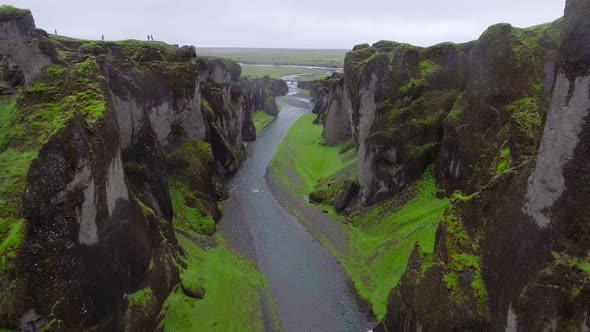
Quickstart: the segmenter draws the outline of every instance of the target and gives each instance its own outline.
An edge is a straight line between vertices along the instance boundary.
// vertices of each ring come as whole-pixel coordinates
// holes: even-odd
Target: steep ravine
[[[285,331],[363,331],[371,328],[372,324],[368,314],[357,302],[350,280],[335,258],[319,243],[297,219],[278,204],[268,187],[265,178],[268,165],[281,141],[293,123],[310,109],[291,107],[285,99],[298,97],[287,96],[280,99],[281,114],[249,148],[248,157],[239,170],[227,183],[231,198],[224,204],[224,217],[220,223],[221,229],[229,244],[255,261],[266,276],[277,304],[280,320]],[[292,89],[289,95],[295,95],[299,89]]]

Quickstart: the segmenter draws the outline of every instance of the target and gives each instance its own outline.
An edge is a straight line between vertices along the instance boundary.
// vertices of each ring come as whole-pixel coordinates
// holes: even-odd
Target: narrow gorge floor
[[[224,205],[224,217],[220,224],[221,230],[231,246],[256,263],[267,279],[277,305],[282,327],[285,331],[365,331],[370,329],[373,324],[367,312],[362,309],[358,302],[351,280],[338,262],[299,222],[297,218],[283,209],[273,196],[267,185],[264,177],[269,163],[281,141],[295,121],[302,115],[309,112],[309,108],[292,107],[304,103],[305,99],[295,96],[300,90],[291,88],[288,97],[276,99],[282,109],[279,116],[258,136],[257,141],[250,146],[248,158],[236,175],[231,178],[227,184],[231,197]],[[270,308],[265,315],[268,328],[274,326]],[[263,299],[263,307],[271,304]]]

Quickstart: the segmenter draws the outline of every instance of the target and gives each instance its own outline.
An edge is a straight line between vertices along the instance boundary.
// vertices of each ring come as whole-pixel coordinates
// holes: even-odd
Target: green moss
[[[487,316],[488,310],[488,295],[482,275],[481,260],[479,256],[471,253],[475,251],[477,244],[471,238],[464,228],[461,221],[454,216],[454,207],[452,207],[443,222],[443,226],[447,234],[446,239],[446,247],[449,259],[446,263],[441,261],[440,264],[444,266],[445,273],[443,278],[448,288],[451,292],[450,296],[453,301],[460,304],[471,298],[476,299],[478,304],[477,309],[478,313],[483,316]],[[462,285],[460,282],[460,275],[466,272],[473,272],[473,280],[470,285]]]
[[[436,194],[436,185],[430,168],[419,181],[414,184],[410,190],[417,193],[412,199],[400,207],[395,201],[387,201],[374,206],[357,219],[350,238],[351,246],[356,254],[344,262],[344,266],[351,276],[360,294],[371,302],[377,318],[381,319],[385,314],[387,305],[387,298],[392,288],[396,286],[406,269],[409,258],[415,243],[419,243],[425,257],[433,253],[436,229],[449,205],[449,199],[437,199]]]
[[[103,55],[107,52],[104,49],[95,42],[86,42],[79,47],[79,52],[82,54],[94,55],[95,56]]]
[[[21,151],[11,149],[0,152],[0,169],[3,169],[0,173],[0,218],[19,217],[19,207],[20,197],[25,186],[25,179],[30,165],[32,161],[37,155],[37,151]]]
[[[431,75],[436,72],[439,68],[433,61],[426,59],[427,60],[422,60],[419,65],[420,67],[421,75],[424,77]]]
[[[15,269],[14,262],[24,241],[25,229],[25,224],[24,220],[10,219],[0,219],[0,230],[3,234],[8,225],[9,231],[1,237],[0,248],[0,271],[4,273]]]
[[[275,121],[275,117],[263,111],[257,111],[252,114],[252,120],[254,123],[257,133],[259,133],[263,131],[274,119]]]
[[[425,155],[427,152],[431,151],[438,146],[438,143],[429,143],[419,146],[412,145],[408,145],[408,154],[410,158],[418,158]]]
[[[463,102],[462,93],[456,100],[451,110],[448,114],[446,119],[445,120],[446,122],[454,124],[457,124],[460,118],[463,108]]]
[[[474,199],[475,198],[477,194],[467,195],[463,195],[463,193],[459,191],[457,191],[452,195],[452,199],[454,200],[465,201],[470,201]]]
[[[44,323],[42,327],[37,331],[40,332],[48,332],[58,330],[58,326],[63,322],[57,319],[53,319],[48,322]],[[0,332],[2,332],[2,329],[0,329]]]
[[[453,292],[458,292],[459,290],[459,278],[457,274],[453,272],[448,272],[443,275],[443,279],[449,290]]]
[[[153,305],[155,302],[155,298],[151,288],[147,287],[132,294],[127,295],[127,299],[130,307],[140,307],[144,308]]]
[[[500,162],[497,167],[497,174],[502,174],[508,171],[510,166],[511,156],[510,148],[505,148],[501,150]]]
[[[17,134],[14,130],[14,123],[17,118],[16,98],[0,101],[0,151],[4,150],[4,149],[9,142],[11,137]]]
[[[68,69],[66,66],[60,65],[52,65],[46,69],[46,73],[49,75],[54,76],[60,76],[66,73]]]
[[[399,91],[400,96],[410,96],[415,95],[418,91],[424,87],[424,80],[422,79],[411,79],[410,82],[402,86]]]
[[[435,125],[439,123],[444,115],[444,111],[437,111],[422,117],[413,118],[410,122],[411,125],[416,128],[421,128],[430,127]]]
[[[515,123],[518,130],[521,134],[531,139],[536,139],[540,134],[542,121],[539,113],[540,107],[535,99],[531,98],[526,98],[515,101],[506,107],[512,114],[512,118]]]
[[[206,113],[207,115],[211,117],[215,117],[215,114],[211,105],[208,100],[207,101],[204,97],[202,100],[202,108]]]
[[[216,225],[211,214],[208,211],[207,207],[194,191],[191,191],[187,185],[175,180],[170,180],[170,191],[175,214],[174,222],[174,226],[178,229],[186,231],[192,231],[204,235],[213,235],[216,231]]]
[[[580,258],[571,256],[565,253],[552,252],[553,257],[556,264],[568,267],[569,268],[574,269],[574,268],[585,273],[590,277],[590,257],[585,258]]]
[[[17,8],[10,5],[3,5],[1,6],[0,7],[0,21],[7,21],[19,18],[24,16],[31,15],[31,14],[30,10]]]
[[[204,250],[182,235],[177,233],[178,240],[187,254],[187,268],[181,271],[181,279],[185,282],[195,281],[206,290],[205,298],[201,300],[186,297],[180,289],[171,294],[164,305],[165,315],[163,323],[163,331],[259,331],[263,329],[264,319],[262,312],[260,293],[267,293],[269,289],[263,276],[250,262],[227,249],[220,236],[216,237],[218,244],[215,248]]]

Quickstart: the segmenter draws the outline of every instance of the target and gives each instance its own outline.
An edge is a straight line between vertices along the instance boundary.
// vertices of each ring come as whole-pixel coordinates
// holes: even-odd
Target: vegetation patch
[[[464,303],[470,298],[477,298],[477,311],[481,316],[486,316],[488,311],[488,294],[482,277],[481,260],[479,256],[473,254],[475,243],[464,228],[461,221],[455,215],[453,208],[451,208],[445,217],[443,224],[447,234],[446,239],[446,246],[449,258],[447,262],[440,262],[445,268],[443,279],[447,286],[450,292],[450,299],[459,304]]]
[[[151,288],[147,287],[127,296],[128,303],[130,308],[136,307],[145,308],[153,304],[155,300],[154,295]]]
[[[198,198],[196,193],[190,190],[187,185],[177,180],[171,179],[170,182],[170,192],[175,214],[174,223],[175,228],[185,231],[189,231],[204,235],[213,235],[216,231],[216,225],[211,214],[208,211],[207,207],[202,200]]]
[[[419,64],[422,77],[430,76],[431,75],[436,72],[439,68],[433,61],[426,59],[427,60],[422,60]]]
[[[25,16],[29,15],[31,14],[30,10],[17,8],[10,5],[3,5],[1,6],[0,7],[0,21],[7,21],[19,18]]]
[[[500,159],[500,161],[497,167],[497,174],[502,174],[508,171],[510,167],[511,156],[510,147],[509,149],[508,147],[501,150]]]
[[[302,116],[290,129],[286,137],[280,145],[270,165],[274,175],[285,186],[301,197],[310,193],[321,178],[329,178],[340,172],[347,167],[353,165],[356,161],[356,154],[354,148],[340,155],[341,146],[326,146],[322,135],[323,129],[322,125],[313,124],[314,114],[310,113]],[[294,171],[301,183],[293,183],[291,175]]]
[[[186,296],[179,288],[169,296],[164,305],[165,317],[162,323],[164,331],[260,331],[264,328],[263,309],[261,305],[260,291],[268,291],[268,286],[263,276],[250,262],[236,254],[225,246],[221,237],[216,235],[217,246],[208,250],[204,250],[186,237],[177,233],[177,238],[187,254],[186,262],[188,267],[180,272],[183,283],[193,283],[204,287],[206,294],[204,299],[197,299]]]
[[[518,131],[523,136],[532,140],[536,139],[540,135],[542,121],[539,113],[540,107],[534,98],[525,98],[516,101],[507,106],[507,108],[512,114],[512,119],[515,124]]]
[[[252,113],[252,120],[254,123],[256,130],[257,133],[259,133],[267,127],[275,118],[275,117],[263,111],[256,111]]]
[[[409,190],[416,193],[414,197],[405,203],[392,200],[383,202],[374,206],[353,221],[355,226],[351,232],[350,244],[354,251],[353,256],[345,260],[344,265],[354,282],[361,295],[372,303],[374,311],[378,319],[382,319],[386,312],[387,300],[390,290],[396,286],[406,269],[409,258],[416,242],[420,244],[423,252],[426,256],[431,255],[434,249],[434,242],[436,229],[449,205],[449,199],[439,199],[435,196],[437,191],[431,168],[428,169],[420,180],[413,184]]]
[[[0,272],[6,273],[15,269],[14,262],[24,241],[25,228],[25,224],[24,220],[16,219],[1,219],[0,224]]]

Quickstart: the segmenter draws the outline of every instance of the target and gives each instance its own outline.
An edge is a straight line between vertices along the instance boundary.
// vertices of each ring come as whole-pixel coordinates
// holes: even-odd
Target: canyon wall
[[[217,182],[220,177],[235,172],[245,156],[243,127],[252,123],[249,112],[245,112],[239,65],[228,60],[197,58],[194,47],[169,45],[159,42],[122,41],[118,42],[95,42],[52,36],[37,28],[29,11],[2,5],[0,12],[0,86],[1,101],[0,161],[3,171],[0,177],[0,326],[34,331],[40,328],[57,331],[85,330],[134,331],[153,331],[163,316],[162,306],[171,291],[177,287],[185,253],[176,241],[175,230],[191,229],[206,235],[212,234],[221,215],[216,203],[223,194]],[[184,193],[185,188],[192,193],[186,204],[197,210],[204,221],[202,225],[187,224],[170,194]]]
[[[386,41],[356,46],[346,57],[344,76],[327,79],[314,87],[319,122],[323,123],[326,144],[338,144],[351,137],[357,149],[359,165],[360,210],[402,193],[432,164],[440,196],[451,197],[452,203],[439,225],[433,254],[425,254],[418,245],[414,249],[404,275],[389,297],[388,312],[378,331],[500,330],[587,330],[590,326],[587,320],[590,298],[589,216],[583,206],[589,199],[588,137],[590,88],[588,79],[590,27],[586,20],[590,7],[588,1],[568,0],[564,18],[548,24],[522,29],[505,24],[494,25],[484,32],[478,40],[463,44],[445,43],[426,48]]]

